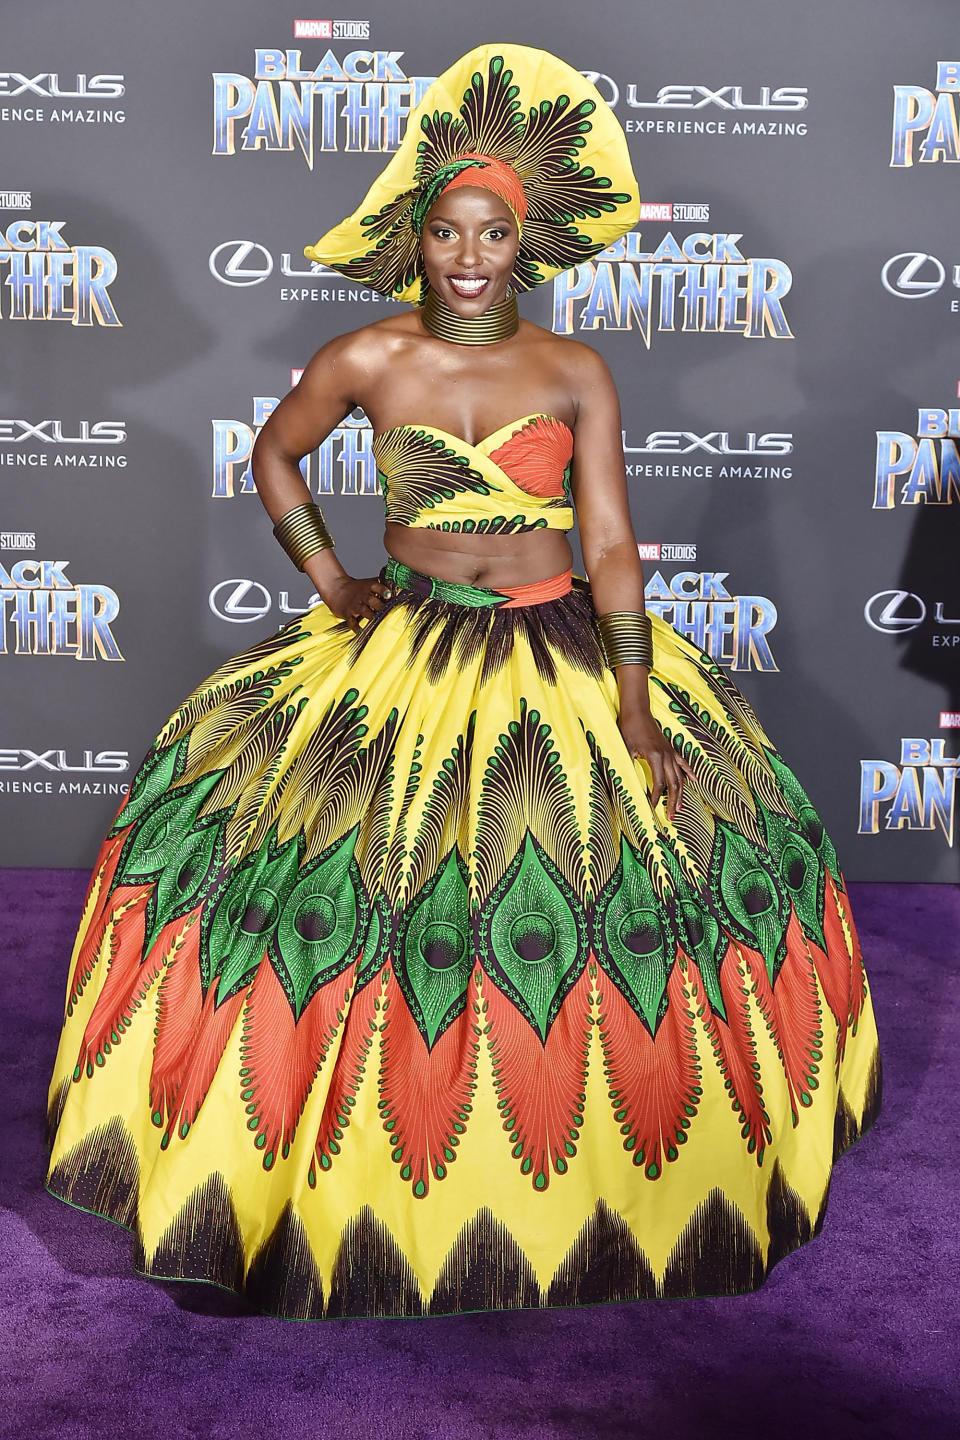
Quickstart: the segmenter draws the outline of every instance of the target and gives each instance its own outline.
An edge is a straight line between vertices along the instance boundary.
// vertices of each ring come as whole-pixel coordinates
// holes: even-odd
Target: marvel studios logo
[[[638,543],[638,552],[641,560],[667,562],[695,561],[697,557],[697,545],[693,543],[682,544],[676,543]]]
[[[361,39],[365,40],[370,38],[370,20],[316,20],[294,19],[294,38],[305,39],[348,40]]]
[[[13,550],[18,551],[36,549],[36,532],[0,531],[0,550]]]
[[[32,191],[0,190],[0,209],[32,210]]]
[[[640,208],[640,220],[654,222],[691,223],[710,222],[710,204],[704,204],[669,202],[642,202]]]
[[[960,711],[942,711],[939,716],[939,728],[944,729],[960,729]]]

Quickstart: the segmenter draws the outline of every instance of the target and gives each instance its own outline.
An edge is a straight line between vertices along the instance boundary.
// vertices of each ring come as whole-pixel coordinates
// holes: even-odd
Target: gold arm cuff
[[[333,548],[334,542],[327,529],[320,509],[314,502],[307,502],[287,512],[273,527],[273,534],[299,571],[303,571],[306,561],[315,554],[327,548]]]
[[[613,612],[600,616],[597,620],[602,649],[608,666],[613,670],[619,666],[636,664],[651,669],[653,664],[652,626],[649,617],[641,612]]]

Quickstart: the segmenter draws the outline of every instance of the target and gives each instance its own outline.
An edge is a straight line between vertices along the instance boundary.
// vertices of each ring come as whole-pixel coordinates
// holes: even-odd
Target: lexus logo
[[[211,252],[208,263],[211,274],[220,282],[227,285],[245,287],[259,284],[270,276],[274,267],[273,257],[266,248],[258,243],[245,240],[233,240],[221,243]]]
[[[612,109],[619,103],[620,94],[618,84],[610,76],[601,72],[581,71],[581,75],[595,86],[603,98]]]
[[[235,577],[219,582],[210,592],[208,602],[212,613],[221,619],[233,623],[246,624],[262,619],[273,610],[274,598],[269,590],[260,582],[246,578]],[[287,590],[279,590],[276,601],[278,612],[285,617],[300,616],[322,603],[315,591],[303,604],[293,603]]]
[[[926,617],[927,609],[924,601],[914,593],[901,590],[888,590],[873,595],[864,606],[864,616],[868,624],[876,631],[886,634],[903,634],[918,628]]]
[[[935,256],[919,252],[904,252],[888,259],[881,273],[882,285],[892,295],[907,299],[924,298],[937,292],[943,285],[945,278],[945,269],[941,261]]]
[[[273,601],[269,591],[259,582],[243,578],[233,578],[220,582],[209,594],[209,605],[212,612],[221,619],[234,623],[250,623],[263,618],[271,611]]]

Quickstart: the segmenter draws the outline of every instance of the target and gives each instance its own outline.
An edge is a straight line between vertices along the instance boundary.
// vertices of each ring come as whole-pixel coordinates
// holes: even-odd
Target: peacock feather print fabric
[[[588,587],[564,577],[515,593],[448,584],[389,563],[394,597],[358,636],[320,606],[226,664],[186,700],[160,732],[101,848],[71,964],[63,1035],[50,1092],[51,1192],[127,1226],[135,1233],[136,1267],[149,1276],[205,1279],[244,1294],[257,1309],[292,1318],[431,1314],[745,1292],[821,1227],[833,1162],[875,1118],[881,1077],[870,997],[836,853],[809,801],[723,669],[655,617],[654,717],[695,772],[673,823],[648,803],[646,769],[629,758],[617,725],[617,683],[602,661]]]

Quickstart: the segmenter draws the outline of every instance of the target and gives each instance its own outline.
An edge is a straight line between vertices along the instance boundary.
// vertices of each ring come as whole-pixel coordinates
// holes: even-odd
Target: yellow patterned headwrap
[[[516,45],[489,45],[470,51],[434,82],[410,116],[403,141],[354,213],[305,250],[305,255],[392,298],[420,303],[427,287],[418,243],[422,224],[433,203],[450,183],[486,185],[503,194],[512,171],[526,204],[512,284],[519,291],[527,290],[600,252],[635,225],[639,217],[639,196],[622,127],[593,85],[571,66],[542,50]],[[484,162],[494,174],[483,176]]]

